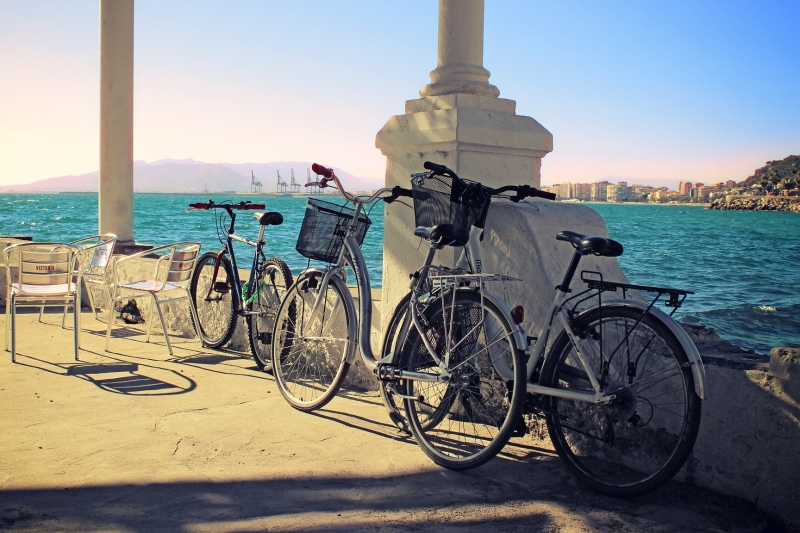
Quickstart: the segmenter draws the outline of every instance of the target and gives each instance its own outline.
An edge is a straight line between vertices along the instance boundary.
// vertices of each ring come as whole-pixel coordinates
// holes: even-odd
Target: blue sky
[[[542,183],[565,181],[591,182],[609,177],[674,187],[679,180],[711,182],[744,178],[766,161],[800,153],[800,2],[623,2],[486,0],[484,64],[503,97],[517,101],[517,114],[532,116],[554,134],[554,151],[543,159]],[[391,115],[403,113],[405,100],[416,98],[436,63],[437,1],[206,1],[136,0],[135,151],[136,159],[189,158],[210,162],[319,161],[365,177],[383,177],[385,159],[374,146],[375,135]],[[0,185],[97,170],[98,164],[98,4],[97,0],[0,0]]]

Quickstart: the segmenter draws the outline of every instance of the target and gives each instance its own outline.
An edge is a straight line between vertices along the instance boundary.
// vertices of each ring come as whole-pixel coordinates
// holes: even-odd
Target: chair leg
[[[11,360],[13,364],[15,361],[15,349],[16,345],[15,330],[15,324],[16,312],[14,298],[12,295],[11,302],[10,341],[11,353]]]
[[[62,315],[62,323],[61,325],[62,329],[65,329],[65,321],[66,315],[68,311],[68,305],[64,305]]]
[[[191,294],[187,288],[188,303],[193,320],[194,330],[197,338],[201,339],[199,327],[199,321],[195,307],[191,297]]]
[[[155,302],[155,297],[153,297],[153,301],[148,312],[148,316],[146,320],[147,324],[147,334],[146,343],[147,341],[149,344],[152,327],[152,323],[153,307],[158,306]],[[160,314],[160,308],[159,310],[159,316]]]
[[[45,305],[40,306],[40,310],[38,319],[39,323],[43,323],[42,322],[44,306]],[[63,328],[63,323],[62,326]]]
[[[111,299],[109,306],[109,314],[107,328],[105,348],[106,352],[110,351],[110,341],[112,325],[113,325],[115,321],[114,312],[114,305],[116,300]]]
[[[80,324],[81,320],[81,299],[82,293],[80,285],[76,289],[76,299],[74,307],[74,316],[75,350],[75,360],[79,360],[79,355],[81,335],[81,328]]]
[[[170,355],[173,355],[173,353],[169,339],[168,333],[160,306],[159,302],[154,298],[153,304],[156,308],[162,327],[165,339]]]
[[[6,301],[6,310],[5,333],[5,350],[10,352],[10,334],[11,330],[10,317],[10,304],[12,292],[11,290],[7,290]]]
[[[91,289],[89,284],[84,281],[84,285],[86,290],[88,299],[93,312],[94,316],[97,321],[98,317]]]
[[[108,299],[109,313],[109,318],[111,317],[114,309],[113,301],[113,297],[111,291],[111,290],[107,285],[103,285],[106,291]]]
[[[74,332],[74,356],[76,361],[80,360],[79,359],[80,339],[80,302],[79,300],[73,304],[74,314],[74,318],[73,322]],[[79,293],[76,298],[76,299],[80,297]]]

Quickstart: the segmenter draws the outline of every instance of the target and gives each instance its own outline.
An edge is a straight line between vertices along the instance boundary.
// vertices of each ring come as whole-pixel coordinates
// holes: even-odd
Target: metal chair
[[[7,284],[6,321],[6,338],[5,349],[9,352],[9,338],[12,362],[15,362],[16,344],[16,310],[20,307],[37,307],[41,309],[46,306],[73,307],[74,321],[74,345],[75,359],[78,360],[80,341],[80,293],[81,282],[80,269],[75,280],[77,256],[81,249],[67,244],[51,243],[21,243],[4,248]],[[16,282],[13,281],[12,268],[17,269]]]
[[[181,242],[152,249],[118,259],[114,264],[112,270],[112,293],[111,304],[112,314],[109,316],[105,350],[109,352],[112,326],[116,320],[113,311],[115,303],[128,299],[151,297],[153,301],[147,318],[147,342],[149,342],[152,326],[152,312],[154,307],[158,314],[169,353],[173,354],[166,326],[160,304],[186,299],[189,303],[190,312],[192,316],[195,332],[199,338],[197,330],[198,320],[190,292],[190,284],[193,271],[198,258],[201,245],[199,242]],[[131,282],[123,282],[121,278],[123,269],[131,261],[141,260],[152,255],[157,256],[157,260],[150,276]]]
[[[116,234],[102,234],[80,239],[67,243],[67,246],[74,246],[80,248],[76,262],[76,269],[80,271],[92,311],[96,320],[98,316],[91,286],[101,286],[105,291],[108,297],[109,307],[111,302],[111,291],[108,281],[107,270],[117,238]],[[62,328],[64,328],[66,313],[66,306],[62,318]],[[39,321],[42,321],[43,307],[40,311]],[[109,308],[109,319],[113,310]],[[58,249],[60,245],[53,248]]]

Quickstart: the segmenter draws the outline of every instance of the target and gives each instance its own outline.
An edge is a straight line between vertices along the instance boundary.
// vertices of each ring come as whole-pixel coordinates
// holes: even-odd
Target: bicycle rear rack
[[[617,292],[617,289],[621,289],[623,299],[628,299],[628,291],[633,290],[646,292],[657,293],[650,305],[651,308],[664,294],[669,295],[663,305],[674,308],[669,314],[671,315],[681,306],[687,295],[695,293],[692,291],[672,288],[640,285],[626,283],[607,281],[603,279],[602,273],[595,271],[581,271],[581,279],[587,286],[587,290],[582,292],[574,297],[580,296],[590,291],[596,291],[598,292],[587,297],[587,299],[603,292]],[[585,300],[579,300],[576,305]]]

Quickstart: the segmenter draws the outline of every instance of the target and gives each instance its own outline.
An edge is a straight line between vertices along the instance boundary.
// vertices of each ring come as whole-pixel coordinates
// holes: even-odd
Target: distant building
[[[602,181],[591,184],[591,201],[607,201],[607,189],[611,182],[606,181]]]
[[[725,183],[726,188],[729,190],[731,190],[736,187],[736,182],[733,180],[727,180]]]
[[[559,184],[557,195],[557,199],[564,200],[572,198],[572,187],[570,182]]]
[[[573,198],[576,198],[582,201],[590,201],[592,197],[592,188],[591,184],[587,183],[574,183],[573,186]]]
[[[689,195],[691,194],[692,184],[691,182],[679,182],[678,188],[678,192],[682,195]]]
[[[624,202],[628,200],[629,196],[629,189],[627,186],[627,182],[619,182],[616,184],[609,184],[606,189],[607,199],[606,201],[611,202]]]

